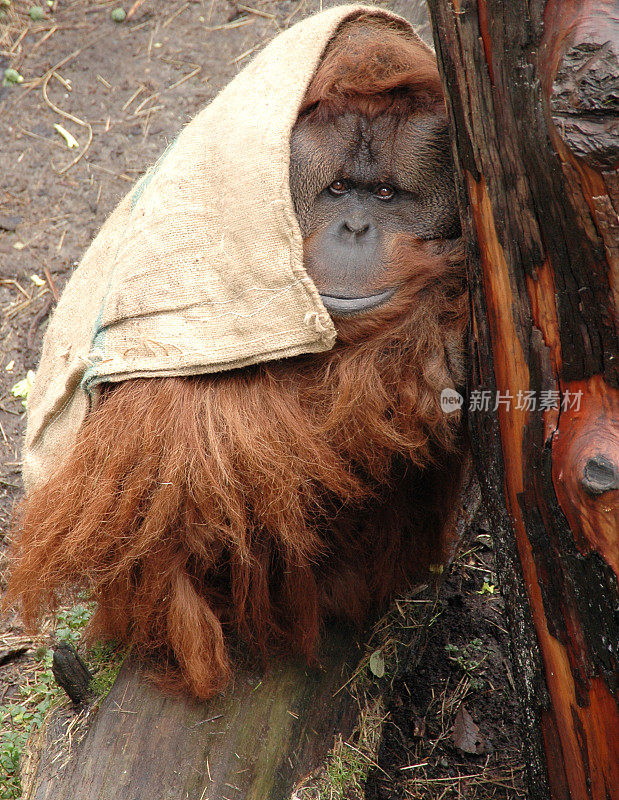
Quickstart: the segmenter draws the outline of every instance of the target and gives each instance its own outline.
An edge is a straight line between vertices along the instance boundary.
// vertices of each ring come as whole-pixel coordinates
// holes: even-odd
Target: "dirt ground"
[[[4,586],[9,521],[14,503],[20,496],[20,446],[24,423],[23,404],[10,390],[35,367],[48,315],[79,258],[115,204],[175,136],[180,128],[240,70],[258,48],[295,21],[333,3],[258,0],[246,6],[225,0],[144,0],[129,20],[113,22],[111,12],[120,2],[54,1],[43,5],[42,19],[32,19],[31,2],[0,0],[0,78],[6,68],[16,70],[22,82],[0,86],[0,589]],[[406,614],[392,613],[386,638],[399,654],[381,685],[385,704],[382,737],[372,756],[366,792],[368,800],[395,798],[514,798],[522,796],[519,740],[501,601],[494,578],[488,533],[478,527],[441,593],[423,648],[410,647]],[[0,704],[11,698],[35,667],[38,645],[48,643],[46,632],[36,641],[25,634],[14,614],[5,614],[0,631]],[[379,3],[410,17],[411,2]],[[71,149],[55,125],[61,125],[78,143]],[[346,788],[334,798],[359,796]]]

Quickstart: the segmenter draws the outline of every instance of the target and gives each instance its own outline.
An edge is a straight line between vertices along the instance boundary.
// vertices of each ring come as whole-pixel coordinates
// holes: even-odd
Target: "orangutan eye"
[[[391,186],[387,184],[381,184],[377,186],[374,192],[374,195],[382,200],[390,200],[394,197],[395,193],[395,189]]]
[[[333,196],[338,196],[342,195],[347,192],[348,188],[346,184],[343,180],[335,180],[329,185],[328,190]]]

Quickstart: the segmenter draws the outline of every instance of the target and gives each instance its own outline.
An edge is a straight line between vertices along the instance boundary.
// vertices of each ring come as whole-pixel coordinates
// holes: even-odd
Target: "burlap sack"
[[[71,447],[100,383],[133,378],[197,374],[232,369],[258,362],[331,349],[337,332],[302,264],[302,238],[293,210],[288,181],[290,133],[303,97],[327,43],[342,22],[367,10],[393,25],[395,20],[411,31],[407,22],[377,9],[348,5],[337,7],[300,22],[273,40],[212,102],[188,124],[164,154],[115,209],[88,250],[61,297],[46,334],[40,363],[28,402],[28,418],[23,466],[24,481],[28,490],[51,475]]]

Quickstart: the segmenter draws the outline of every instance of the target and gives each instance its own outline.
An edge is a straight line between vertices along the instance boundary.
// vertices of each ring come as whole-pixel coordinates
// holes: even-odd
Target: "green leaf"
[[[382,678],[385,674],[385,666],[383,654],[380,650],[375,650],[371,655],[369,661],[369,666],[372,673],[378,678]]]
[[[6,86],[22,83],[23,81],[23,76],[16,70],[12,68],[8,68],[4,70],[3,85]]]
[[[79,145],[77,141],[73,135],[61,125],[56,122],[53,126],[56,131],[62,136],[66,143],[69,148],[77,148]]]
[[[27,404],[27,399],[33,385],[35,373],[31,370],[29,370],[25,378],[17,382],[11,389],[12,395],[17,398],[22,398],[22,403],[26,408]]]

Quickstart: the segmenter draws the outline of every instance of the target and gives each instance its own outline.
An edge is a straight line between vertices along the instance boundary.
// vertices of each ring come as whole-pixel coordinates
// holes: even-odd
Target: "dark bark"
[[[487,0],[429,0],[439,63],[443,76],[452,128],[464,232],[469,241],[469,267],[473,317],[470,425],[482,487],[494,528],[499,570],[511,623],[516,675],[524,708],[531,799],[600,800],[617,796],[619,724],[615,691],[616,657],[618,467],[619,463],[616,306],[619,279],[617,272],[618,151],[617,52],[619,37],[612,4],[604,0],[530,0],[526,4]],[[525,397],[517,393],[532,392],[538,407],[528,409]],[[487,411],[478,391],[490,391]]]
[[[54,648],[52,670],[54,677],[59,686],[62,687],[74,704],[79,705],[87,701],[89,697],[89,689],[92,676],[86,664],[72,646],[65,641]]]

